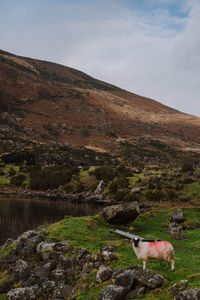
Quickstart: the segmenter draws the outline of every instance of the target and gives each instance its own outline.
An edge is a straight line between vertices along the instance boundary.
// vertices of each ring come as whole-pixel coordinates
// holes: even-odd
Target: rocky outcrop
[[[131,203],[121,204],[109,206],[103,209],[101,213],[105,220],[110,223],[113,224],[127,224],[136,219],[140,212],[139,206],[138,202],[133,202]]]
[[[93,254],[85,248],[71,246],[67,241],[48,241],[46,238],[46,232],[41,229],[28,231],[19,236],[17,240],[13,241],[12,249],[0,262],[0,272],[8,272],[8,282],[1,286],[1,293],[7,293],[8,300],[29,299],[41,299],[39,298],[58,300],[72,299],[74,297],[73,290],[76,286],[80,286],[80,279],[90,277],[90,273],[98,270],[94,284],[100,283],[110,279],[112,275],[112,271],[109,265],[113,259],[118,259],[114,252],[114,247],[110,246],[103,247],[97,254]]]

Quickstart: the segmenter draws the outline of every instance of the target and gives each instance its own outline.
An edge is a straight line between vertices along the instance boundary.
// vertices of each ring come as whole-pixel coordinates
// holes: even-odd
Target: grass
[[[152,211],[142,215],[133,223],[132,223],[130,228],[124,227],[116,227],[128,231],[133,231],[134,233],[144,237],[155,237],[168,240],[173,243],[175,250],[175,272],[170,272],[166,271],[165,264],[154,261],[148,263],[148,268],[156,271],[164,276],[167,280],[167,286],[155,294],[150,292],[145,299],[170,299],[169,294],[169,286],[182,279],[187,279],[191,287],[200,287],[200,275],[199,268],[200,252],[199,229],[189,230],[186,233],[186,240],[172,240],[169,234],[166,230],[168,221],[172,213],[171,209],[163,211]],[[110,226],[102,220],[101,216],[96,216],[94,217],[74,217],[65,219],[48,227],[48,237],[50,240],[55,239],[69,240],[74,245],[86,248],[94,252],[98,252],[101,247],[105,245],[116,245],[116,250],[115,251],[119,258],[111,266],[114,268],[126,267],[137,264],[141,265],[143,263],[136,259],[131,247],[130,242],[110,232]],[[89,299],[93,300],[98,299],[103,286],[99,285],[90,286],[90,282],[89,281],[85,292],[77,293],[77,299]],[[200,209],[183,209],[188,223],[194,223],[200,220]],[[91,279],[91,284],[95,281]]]

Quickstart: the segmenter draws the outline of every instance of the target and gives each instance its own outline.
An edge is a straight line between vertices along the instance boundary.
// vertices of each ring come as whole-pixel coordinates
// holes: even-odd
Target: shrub
[[[22,186],[23,182],[24,181],[26,177],[23,173],[20,173],[12,177],[11,178],[10,183],[13,185],[18,187]]]
[[[192,172],[194,171],[195,166],[193,161],[187,161],[189,162],[185,162],[182,166],[182,171],[183,173]]]
[[[117,190],[118,189],[116,180],[112,180],[114,181],[111,181],[108,187],[110,191],[110,192],[115,193]]]
[[[72,176],[71,170],[69,169],[65,166],[50,166],[46,167],[42,168],[44,169],[37,168],[33,168],[30,174],[30,187],[31,189],[42,190],[53,189],[57,188],[62,185],[64,185],[70,181]]]
[[[126,191],[120,191],[116,192],[116,193],[114,197],[115,201],[118,202],[122,202],[124,197],[128,194],[127,193]]]
[[[109,189],[111,192],[115,192],[119,189],[128,187],[129,183],[129,182],[127,178],[123,176],[118,176],[120,177],[116,177],[109,185]]]
[[[147,190],[144,195],[146,199],[146,200],[151,201],[158,201],[162,200],[165,196],[163,192],[159,190],[153,189],[155,190]]]
[[[107,183],[115,178],[117,172],[116,171],[113,167],[107,166],[101,166],[103,167],[98,167],[94,170],[90,171],[91,176],[93,173],[97,179],[98,180],[102,180],[106,183]]]
[[[123,198],[123,202],[130,202],[137,201],[138,200],[133,193],[127,193]]]
[[[87,175],[89,174],[85,175],[85,176],[81,178],[81,182],[84,187],[84,189],[88,191],[88,190],[91,191],[95,190],[95,189],[97,186],[97,181],[95,176],[93,175]]]

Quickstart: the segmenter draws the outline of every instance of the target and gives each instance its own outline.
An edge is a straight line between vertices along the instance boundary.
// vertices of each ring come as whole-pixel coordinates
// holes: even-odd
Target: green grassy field
[[[174,283],[182,279],[187,279],[191,287],[200,287],[200,271],[199,267],[200,253],[200,248],[199,229],[185,231],[186,236],[186,240],[172,240],[169,233],[166,230],[168,221],[172,213],[172,209],[161,211],[153,211],[143,214],[133,223],[128,227],[120,227],[121,229],[134,232],[134,233],[144,237],[154,237],[164,239],[171,241],[175,249],[175,272],[170,272],[166,270],[165,263],[156,261],[149,262],[147,267],[165,276],[167,283],[161,290],[155,293],[148,293],[145,299],[172,299],[170,293],[169,287]],[[107,245],[114,245],[116,248],[115,252],[118,256],[118,260],[111,264],[113,268],[120,267],[127,267],[133,265],[142,265],[142,262],[137,260],[131,246],[130,242],[110,232],[111,227],[102,220],[99,215],[94,217],[67,218],[48,227],[49,239],[56,239],[69,240],[74,245],[84,247],[94,252],[98,252],[101,247]],[[77,292],[78,299],[89,299],[93,300],[98,299],[101,290],[106,283],[99,285],[94,285],[95,272],[91,275],[91,283],[89,279],[86,284],[86,291]],[[184,209],[186,219],[186,223],[192,224],[200,220],[200,209],[196,208],[194,209]]]

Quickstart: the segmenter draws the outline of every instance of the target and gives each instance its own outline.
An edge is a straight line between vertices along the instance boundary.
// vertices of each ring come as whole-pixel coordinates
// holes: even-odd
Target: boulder
[[[179,223],[183,223],[185,219],[184,216],[182,209],[176,209],[171,217],[170,221],[172,222]]]
[[[97,282],[100,283],[110,279],[110,278],[112,274],[112,270],[109,268],[103,265],[101,265],[97,273],[96,278]]]
[[[134,283],[136,278],[133,272],[131,271],[133,270],[126,270],[125,272],[121,273],[116,277],[115,282],[116,285],[124,287],[127,291],[130,291]]]
[[[175,299],[178,300],[199,300],[200,298],[200,289],[194,288],[190,288],[188,289],[187,289],[183,291],[182,291],[177,295]]]
[[[104,288],[101,294],[100,299],[103,300],[120,300],[124,299],[124,297],[126,293],[126,289],[120,286],[114,285],[108,285],[108,286]]]
[[[140,285],[145,287],[149,289],[153,289],[158,288],[162,286],[164,282],[164,277],[161,275],[149,270],[144,270],[141,268],[136,267],[130,270],[135,277],[136,280]]]
[[[129,203],[114,205],[109,206],[103,209],[101,213],[105,220],[110,223],[113,224],[127,224],[136,219],[140,212],[138,202],[132,202],[130,203]]]

